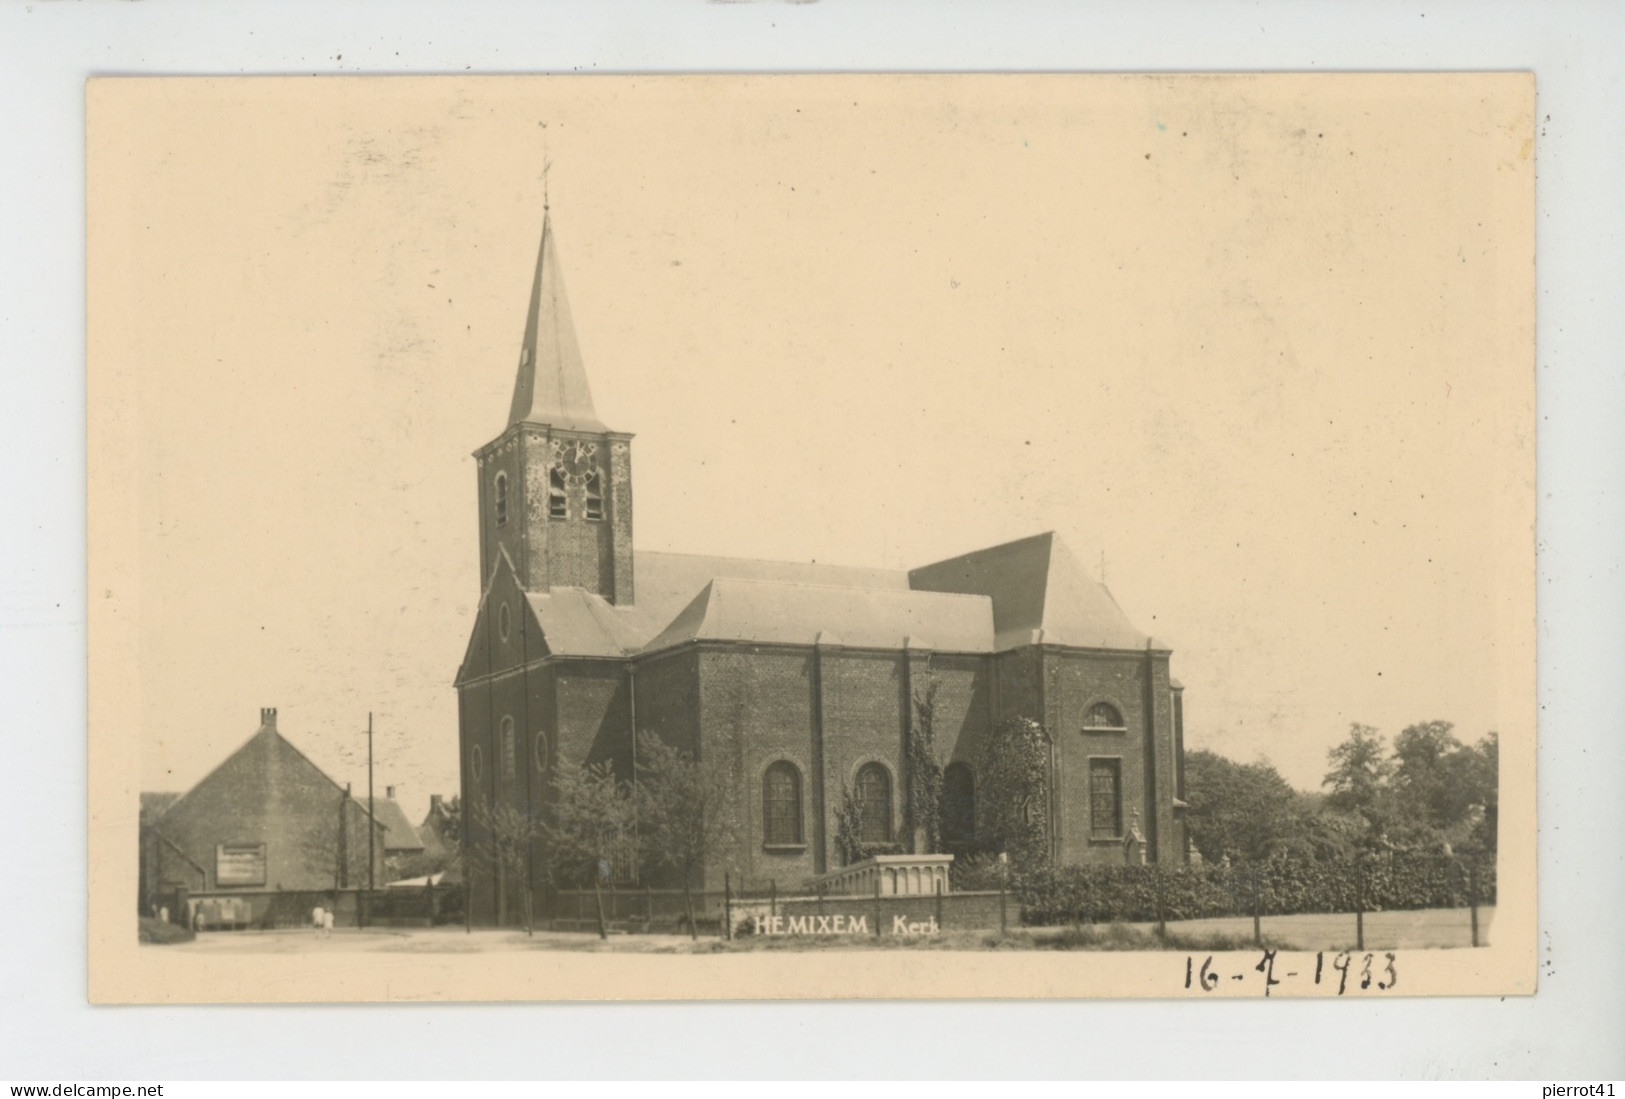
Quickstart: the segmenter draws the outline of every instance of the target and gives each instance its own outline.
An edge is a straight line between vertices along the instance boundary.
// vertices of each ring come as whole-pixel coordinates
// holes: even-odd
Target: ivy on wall
[[[977,844],[992,854],[1005,854],[1020,867],[1048,862],[1048,783],[1049,739],[1040,723],[1025,717],[1011,717],[995,724],[985,739],[979,760],[977,798]]]
[[[910,725],[906,739],[907,786],[905,832],[914,853],[941,853],[941,833],[943,768],[937,761],[934,730],[934,712],[938,683],[932,680],[923,691],[915,690],[913,700],[915,719]]]

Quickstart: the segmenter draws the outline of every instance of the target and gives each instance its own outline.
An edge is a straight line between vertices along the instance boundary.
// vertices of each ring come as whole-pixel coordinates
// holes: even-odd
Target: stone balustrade
[[[810,880],[808,886],[812,891],[832,895],[874,895],[877,891],[883,896],[906,895],[931,895],[940,890],[946,894],[949,890],[949,867],[955,857],[950,854],[901,854],[897,855],[878,855]]]

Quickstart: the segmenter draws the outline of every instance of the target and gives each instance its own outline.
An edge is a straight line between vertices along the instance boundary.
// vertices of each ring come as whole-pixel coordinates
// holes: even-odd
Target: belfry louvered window
[[[588,475],[585,485],[585,501],[584,516],[586,520],[597,521],[604,519],[604,508],[602,490],[601,474],[596,471]]]
[[[508,479],[505,472],[498,472],[494,481],[494,507],[496,524],[500,526],[506,523],[508,515]]]
[[[550,519],[568,519],[567,481],[564,471],[554,466],[549,473],[549,489],[548,514]]]

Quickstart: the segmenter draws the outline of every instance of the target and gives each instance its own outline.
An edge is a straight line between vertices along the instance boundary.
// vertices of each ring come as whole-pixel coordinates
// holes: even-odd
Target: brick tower
[[[633,601],[632,507],[629,434],[610,431],[596,416],[568,305],[549,216],[544,205],[544,221],[508,425],[496,438],[475,452],[479,483],[481,586],[488,584],[502,550],[510,557],[524,591],[542,593],[560,587],[585,589],[619,605]]]

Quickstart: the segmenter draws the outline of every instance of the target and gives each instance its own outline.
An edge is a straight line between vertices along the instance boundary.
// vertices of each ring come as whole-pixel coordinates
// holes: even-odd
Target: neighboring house
[[[384,856],[386,875],[379,884],[406,876],[417,868],[409,862],[424,855],[425,845],[417,831],[410,823],[404,811],[395,800],[395,787],[387,786],[385,799],[375,802],[372,807],[375,818],[384,828]]]
[[[261,709],[261,726],[247,741],[184,795],[142,794],[141,907],[145,913],[166,906],[178,921],[188,899],[235,897],[251,905],[254,922],[303,922],[313,905],[336,906],[341,915],[355,912],[355,891],[368,886],[368,816],[366,807],[316,766],[277,730],[276,709]],[[383,886],[387,833],[383,822],[373,824],[376,885]]]
[[[905,834],[906,742],[919,717],[913,699],[932,689],[934,740],[944,775],[944,820],[950,844],[974,848],[979,750],[988,728],[1008,717],[1040,721],[1050,740],[1048,828],[1052,857],[1062,864],[1184,861],[1182,691],[1170,674],[1170,652],[1132,624],[1103,584],[1090,579],[1055,534],[1046,533],[905,571],[634,551],[631,435],[611,430],[596,416],[560,273],[550,221],[545,217],[508,425],[476,453],[481,593],[476,620],[458,676],[462,805],[503,803],[546,818],[552,768],[607,761],[624,778],[633,774],[635,734],[648,730],[700,758],[722,751],[739,763],[736,810],[750,835],[701,873],[694,884],[721,891],[725,863],[752,879],[795,883],[839,868],[838,813],[849,796],[861,810],[863,843],[917,851],[921,837]],[[470,866],[470,901],[476,922],[497,923],[498,885],[491,870]],[[479,842],[478,814],[464,814],[470,839]],[[533,860],[534,887],[542,884],[542,860]]]
[[[459,850],[460,800],[455,795],[449,799],[437,794],[431,795],[429,809],[424,819],[418,827],[418,833],[425,847],[425,856],[430,859],[444,859],[455,856]]]

